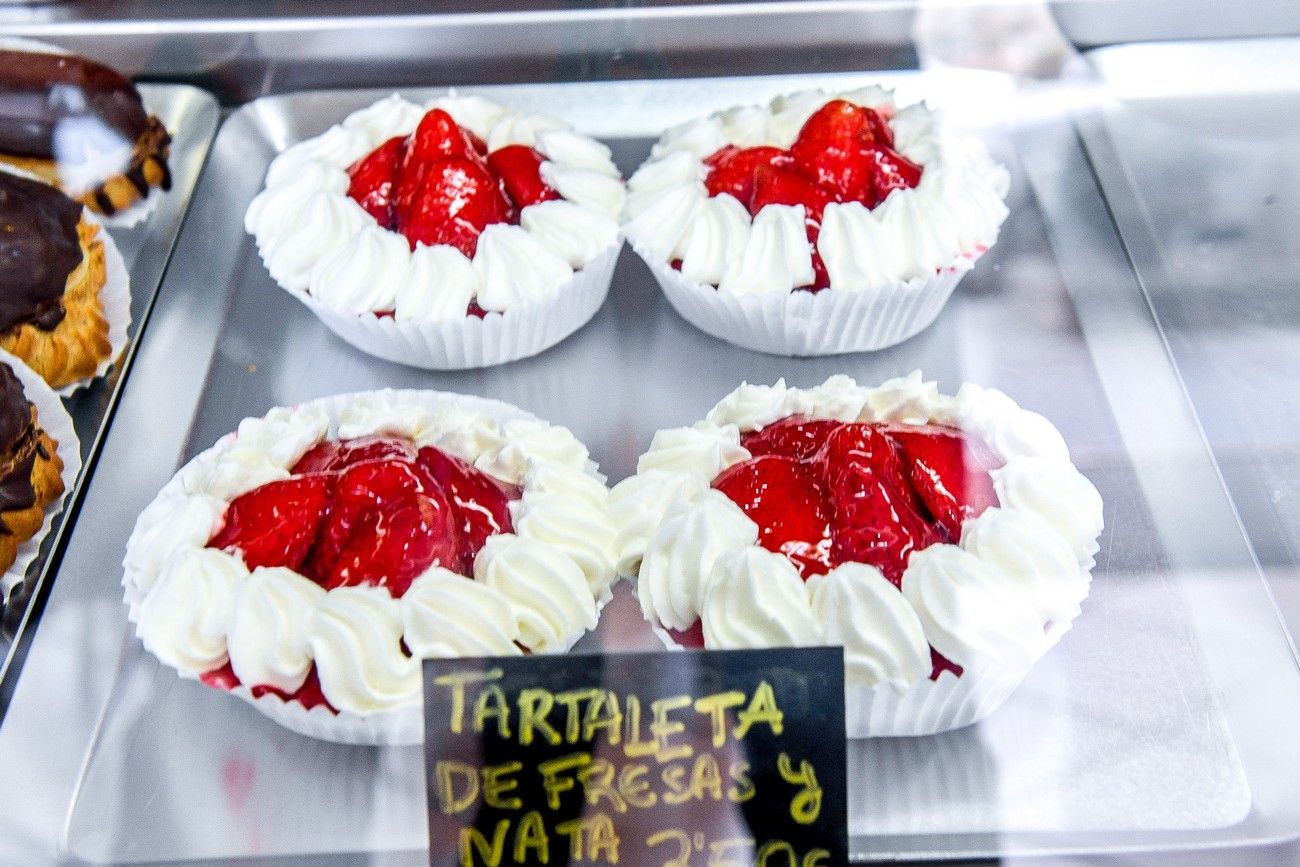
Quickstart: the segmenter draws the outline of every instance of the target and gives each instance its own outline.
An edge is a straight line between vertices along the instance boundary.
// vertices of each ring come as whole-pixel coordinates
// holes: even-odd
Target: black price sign
[[[426,767],[432,867],[512,867],[516,865],[632,865],[636,867],[838,867],[847,863],[843,661],[839,647],[782,650],[678,652],[425,661]]]

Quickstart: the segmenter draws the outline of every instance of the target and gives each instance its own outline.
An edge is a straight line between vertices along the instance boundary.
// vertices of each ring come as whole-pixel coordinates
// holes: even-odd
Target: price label
[[[838,867],[847,863],[843,661],[839,647],[753,651],[717,651],[431,660],[425,662],[426,768],[432,867],[503,867],[517,865],[634,865],[638,867]]]

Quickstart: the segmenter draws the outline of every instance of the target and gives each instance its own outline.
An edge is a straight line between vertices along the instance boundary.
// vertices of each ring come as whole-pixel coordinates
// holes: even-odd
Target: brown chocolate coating
[[[32,470],[40,447],[37,427],[32,418],[31,408],[21,383],[8,365],[0,362],[0,512],[31,507],[37,498],[31,481]],[[0,532],[8,533],[8,529],[0,521]]]
[[[148,127],[148,117],[133,82],[111,68],[78,56],[7,50],[0,50],[0,152],[16,156],[51,159],[74,164],[85,162],[87,142],[93,142],[96,152],[111,152],[116,147],[132,147]]]
[[[77,232],[82,206],[46,184],[0,172],[0,334],[28,321],[47,331],[55,327],[63,318],[62,300],[68,277],[80,264],[82,255]]]

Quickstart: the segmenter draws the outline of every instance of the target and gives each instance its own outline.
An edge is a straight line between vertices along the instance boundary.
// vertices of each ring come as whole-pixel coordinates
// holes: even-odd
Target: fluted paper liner
[[[57,452],[64,465],[61,475],[64,492],[45,508],[43,525],[32,538],[18,546],[15,562],[0,577],[0,598],[7,599],[11,591],[24,580],[27,571],[38,554],[42,542],[49,532],[54,518],[61,510],[78,477],[81,467],[80,445],[72,421],[61,400],[42,378],[13,355],[0,349],[0,362],[10,366],[21,383],[26,397],[36,407],[39,427],[57,442]]]
[[[740,295],[723,292],[712,286],[690,280],[675,269],[637,249],[672,305],[684,319],[708,334],[744,348],[781,356],[820,356],[882,349],[904,341],[932,324],[962,277],[972,268],[979,255],[964,257],[955,265],[930,277],[896,282],[859,291],[829,289],[818,292],[796,291]]]
[[[923,679],[900,691],[890,686],[871,687],[845,681],[845,711],[846,737],[853,739],[863,738],[929,735],[965,727],[984,719],[1000,707],[1022,682],[1041,655],[1003,667],[964,672],[960,678],[950,671],[942,672],[937,680]],[[668,650],[685,650],[660,623],[651,623],[653,631]],[[1042,653],[1052,649],[1072,624],[1068,622],[1052,626]]]
[[[423,742],[423,704],[419,700],[411,706],[364,715],[341,711],[336,714],[323,707],[308,709],[298,701],[286,701],[271,692],[255,698],[250,687],[242,685],[228,692],[242,699],[282,726],[303,735],[333,742],[363,745],[415,745]],[[428,390],[388,390],[398,405],[415,405],[431,408],[450,406],[487,415],[501,423],[518,419],[537,419],[531,413],[502,402],[480,397]],[[320,407],[330,419],[330,436],[335,433],[343,410],[358,399],[374,392],[358,392],[315,399],[299,405]],[[124,595],[130,623],[137,624],[142,600],[129,571],[123,577]],[[231,432],[178,470],[160,492],[159,497],[178,491],[185,468],[237,434]],[[612,594],[607,592],[595,601],[598,615]],[[198,680],[198,676],[173,669],[182,680]],[[596,465],[588,460],[588,471],[594,474]]]
[[[511,307],[502,313],[491,312],[482,318],[467,316],[449,320],[417,321],[398,321],[393,317],[343,312],[323,303],[302,289],[287,289],[339,337],[366,353],[397,363],[433,370],[456,370],[488,367],[535,355],[561,342],[588,322],[602,306],[610,288],[614,267],[623,242],[617,241],[544,298]]]

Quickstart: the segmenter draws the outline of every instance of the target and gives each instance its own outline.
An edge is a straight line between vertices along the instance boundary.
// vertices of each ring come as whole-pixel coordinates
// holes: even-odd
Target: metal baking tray
[[[80,505],[81,481],[93,471],[94,457],[111,416],[122,382],[135,354],[135,338],[148,315],[219,121],[219,109],[213,96],[188,85],[142,85],[138,88],[148,112],[160,118],[174,137],[169,162],[172,174],[172,190],[150,203],[148,215],[133,227],[108,229],[123,256],[131,282],[131,322],[128,347],[108,375],[64,400],[79,438],[84,467],[81,477],[68,495],[63,512],[57,516],[40,554],[29,569],[25,581],[16,587],[3,607],[3,628],[0,633],[0,690],[7,697],[13,685],[9,670],[20,665],[24,635],[35,610],[48,574],[55,569],[63,548],[67,516],[75,516]],[[6,703],[0,698],[0,713]]]
[[[684,323],[662,298],[644,265],[625,250],[607,304],[584,330],[536,358],[489,370],[437,374],[391,365],[344,345],[268,278],[242,228],[242,216],[275,153],[385,94],[377,91],[317,92],[258,100],[233,114],[221,129],[101,456],[0,739],[0,766],[31,783],[8,817],[23,832],[0,841],[0,856],[39,853],[92,863],[281,857],[289,863],[351,862],[379,852],[384,863],[423,863],[426,837],[420,751],[350,747],[313,741],[280,729],[240,702],[174,676],[141,649],[126,625],[116,566],[135,518],[178,465],[252,414],[325,394],[386,386],[439,388],[503,399],[573,429],[614,481],[626,477],[655,429],[691,422],[741,380],[809,385],[842,371],[870,383],[920,367],[950,390],[966,379],[1001,388],[1059,424],[1081,469],[1096,481],[1106,500],[1108,526],[1085,615],[1006,706],[979,727],[932,738],[852,742],[849,757],[851,847],[857,860],[1242,845],[1300,835],[1300,777],[1287,732],[1300,710],[1300,669],[1084,154],[1066,98],[1052,86],[1025,92],[997,73],[941,72],[466,88],[518,106],[558,114],[610,143],[625,174],[641,162],[660,129],[701,112],[811,86],[834,88],[878,81],[897,86],[904,101],[924,96],[984,138],[1014,178],[1004,233],[930,329],[896,348],[877,353],[799,361],[760,355],[717,342]],[[654,644],[624,586],[588,645],[620,649]]]

